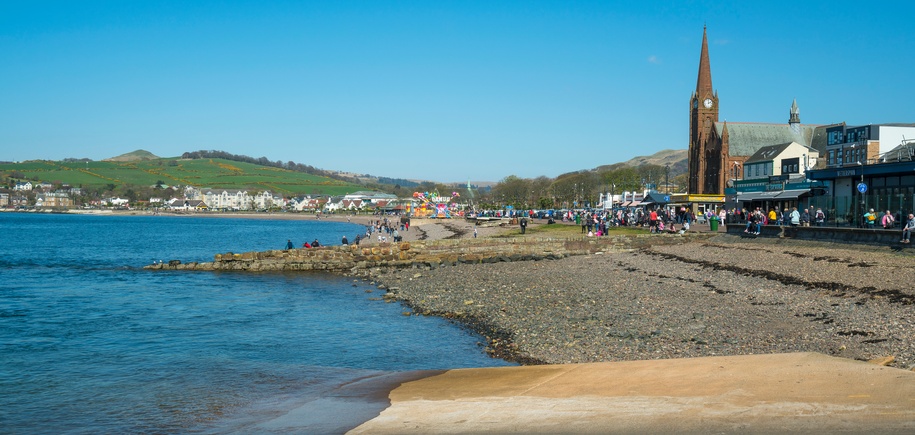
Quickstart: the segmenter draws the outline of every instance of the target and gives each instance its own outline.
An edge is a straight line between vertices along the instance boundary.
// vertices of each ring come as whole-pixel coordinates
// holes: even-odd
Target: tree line
[[[487,193],[481,195],[480,206],[499,208],[505,205],[510,205],[520,209],[533,209],[568,208],[589,206],[594,207],[599,201],[602,192],[616,195],[626,192],[639,192],[647,188],[652,187],[659,191],[679,192],[679,187],[685,184],[687,176],[685,173],[671,174],[669,168],[659,165],[647,164],[636,167],[622,166],[617,165],[590,170],[577,171],[560,175],[553,179],[543,176],[530,179],[521,178],[513,175],[504,178]]]
[[[200,150],[198,151],[186,152],[182,154],[181,158],[186,159],[222,159],[265,166],[305,173],[335,179],[346,182],[356,184],[360,184],[358,180],[348,177],[342,176],[334,172],[324,170],[308,165],[291,161],[284,162],[280,160],[272,161],[265,157],[254,158],[249,156],[233,154],[228,152],[215,150]]]

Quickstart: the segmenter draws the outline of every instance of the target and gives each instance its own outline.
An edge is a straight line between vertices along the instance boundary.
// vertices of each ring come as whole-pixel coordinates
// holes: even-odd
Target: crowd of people
[[[663,207],[654,209],[638,208],[620,208],[609,210],[571,210],[547,217],[551,220],[555,218],[567,223],[573,222],[581,227],[581,233],[591,236],[604,236],[610,227],[648,227],[651,233],[673,233],[687,231],[696,218],[695,214],[684,207]]]
[[[409,231],[410,225],[410,219],[405,217],[398,221],[390,220],[387,216],[380,219],[370,221],[366,228],[365,237],[368,238],[377,233],[377,240],[380,242],[387,242],[389,239],[394,242],[400,242],[402,238],[399,231]]]
[[[378,242],[387,242],[389,241],[398,242],[402,241],[401,231],[409,231],[410,227],[410,219],[407,217],[400,217],[395,220],[396,216],[386,217],[371,220],[366,224],[364,232],[355,236],[352,240],[353,245],[359,245],[362,241],[377,237]],[[304,242],[301,249],[317,248],[323,245],[316,239],[312,242]],[[345,234],[341,240],[341,245],[348,245],[352,242]],[[294,249],[294,245],[290,238],[285,247],[286,250]],[[350,223],[350,218],[346,220]]]

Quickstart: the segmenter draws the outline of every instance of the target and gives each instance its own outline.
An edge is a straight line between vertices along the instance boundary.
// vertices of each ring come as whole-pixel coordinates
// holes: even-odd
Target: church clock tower
[[[719,110],[719,101],[717,93],[712,86],[706,29],[704,27],[696,89],[690,98],[689,159],[689,173],[688,192],[692,194],[720,194],[719,185],[722,159],[720,146],[710,146],[710,140],[714,123],[718,122]]]

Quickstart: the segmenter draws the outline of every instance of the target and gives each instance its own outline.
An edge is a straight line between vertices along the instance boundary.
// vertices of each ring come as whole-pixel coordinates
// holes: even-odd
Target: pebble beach
[[[872,246],[798,241],[779,239],[748,239],[722,234],[710,239],[677,246],[655,246],[641,250],[609,252],[551,260],[485,264],[463,264],[427,269],[375,270],[369,279],[388,292],[387,299],[403,302],[406,314],[444,316],[485,335],[489,354],[526,364],[552,364],[798,352],[814,352],[859,360],[881,360],[891,366],[908,369],[915,367],[915,316],[914,307],[915,257],[896,249]],[[453,222],[416,225],[417,235],[467,237],[463,224]],[[506,229],[489,229],[489,235]]]

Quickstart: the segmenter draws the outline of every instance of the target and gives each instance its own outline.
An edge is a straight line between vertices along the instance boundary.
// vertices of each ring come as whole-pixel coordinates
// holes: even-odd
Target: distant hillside
[[[212,158],[189,159],[169,158],[157,158],[150,160],[82,162],[53,161],[40,160],[17,163],[0,164],[0,177],[4,178],[33,180],[80,187],[105,186],[153,186],[158,184],[171,185],[188,185],[200,187],[247,190],[268,190],[276,194],[291,196],[308,194],[339,195],[365,189],[362,185],[308,173],[244,162]]]
[[[688,172],[688,150],[663,150],[649,156],[639,156],[624,162],[600,166],[594,169],[598,171],[617,169],[624,166],[635,167],[646,165],[653,165],[664,166],[670,163],[670,175],[671,177]]]
[[[145,150],[137,150],[132,152],[124,154],[114,157],[102,160],[104,161],[115,162],[128,162],[143,161],[156,160],[161,158]]]

